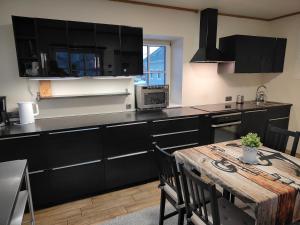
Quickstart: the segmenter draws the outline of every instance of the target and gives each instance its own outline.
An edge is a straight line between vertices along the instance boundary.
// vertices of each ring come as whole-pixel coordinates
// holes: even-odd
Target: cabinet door
[[[235,72],[238,73],[259,73],[261,70],[261,44],[259,38],[260,37],[255,37],[251,36],[247,37],[239,37],[238,35],[237,39],[236,54],[236,61],[235,66],[236,64]]]
[[[41,64],[44,75],[49,76],[65,77],[70,75],[69,62],[68,48],[67,35],[67,24],[65,21],[44,19],[37,19],[37,31],[39,47],[42,64]]]
[[[105,181],[104,166],[104,162],[100,160],[95,161],[75,166],[62,168],[53,169],[51,172],[51,185],[53,189],[51,200],[57,204],[75,200],[86,197],[99,194],[105,189]]]
[[[19,71],[19,75],[22,77],[26,77],[37,76],[42,75],[42,70],[40,56],[38,50],[37,44],[36,27],[36,21],[34,18],[20,17],[16,16],[12,16],[12,18],[14,33],[15,41],[17,56]]]
[[[40,134],[33,134],[35,135],[13,136],[15,137],[0,138],[1,151],[0,158],[0,162],[7,161],[23,159],[27,159],[28,163],[29,171],[36,171],[40,170],[45,169],[45,152],[43,147],[42,149]]]
[[[98,160],[98,161],[91,162],[79,165],[68,167],[63,167],[45,171],[30,174],[30,183],[31,185],[33,202],[35,209],[43,208],[66,202],[75,200],[97,194],[101,193],[105,188],[105,182],[104,165],[103,161]]]
[[[121,75],[142,75],[143,73],[143,30],[140,28],[138,28],[122,26],[121,29]]]
[[[157,177],[157,175],[154,158],[152,153],[145,151],[146,152],[141,152],[130,155],[126,155],[122,156],[108,158],[106,162],[106,184],[108,189],[111,189],[124,186],[129,185],[149,180]]]
[[[275,52],[274,51],[276,43],[276,39],[272,38],[262,37],[260,37],[259,43],[259,47],[261,50],[261,56],[260,54],[261,62],[261,73],[268,73],[273,72],[273,65],[275,56]]]
[[[70,50],[70,54],[71,72],[74,76],[97,76],[97,70],[98,66],[97,61],[97,57],[98,55],[96,51],[95,30],[95,24],[90,23],[76,22],[68,22],[68,38]]]
[[[98,68],[99,75],[110,76],[115,76],[120,74],[120,53],[121,47],[120,30],[120,26],[100,24],[96,24],[96,41],[97,51],[99,54],[97,60],[98,60],[99,70]]]
[[[289,117],[281,117],[283,118],[279,118],[269,119],[269,123],[268,124],[272,126],[278,127],[282,129],[288,129],[289,125]]]
[[[149,126],[147,122],[141,122],[137,123],[133,123],[107,126],[105,130],[104,139],[104,145],[105,157],[109,157],[127,154],[143,151],[147,151],[151,148],[150,145],[150,139]]]
[[[91,128],[72,130],[52,132],[45,136],[45,140],[44,140],[46,151],[47,164],[47,168],[51,169],[52,168],[71,165],[96,160],[102,159],[101,138],[101,134],[99,128]]]
[[[286,47],[287,39],[281,38],[277,38],[275,44],[276,42],[275,47],[274,59],[273,66],[273,72],[283,72],[284,66],[285,57],[285,53]]]
[[[258,110],[254,111],[247,111],[242,114],[242,119],[241,134],[242,136],[247,134],[251,132],[252,133],[257,133],[261,138],[262,140],[264,137],[264,135],[267,124],[267,110]]]
[[[154,134],[158,134],[171,133],[184,131],[191,130],[199,129],[199,116],[192,116],[194,117],[189,117],[177,118],[173,119],[159,120],[153,121],[152,128],[152,133]]]
[[[47,207],[51,205],[55,204],[52,200],[53,192],[53,188],[51,182],[51,174],[50,176],[51,171],[42,171],[34,173],[29,173],[31,191],[32,193],[32,199],[34,207],[35,210]]]

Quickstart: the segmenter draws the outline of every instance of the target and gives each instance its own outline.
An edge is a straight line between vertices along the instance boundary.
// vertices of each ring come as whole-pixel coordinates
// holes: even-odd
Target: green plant
[[[260,140],[260,136],[259,138],[258,134],[254,133],[249,133],[245,136],[241,137],[242,141],[242,145],[245,146],[253,148],[257,148],[261,146],[262,144]]]

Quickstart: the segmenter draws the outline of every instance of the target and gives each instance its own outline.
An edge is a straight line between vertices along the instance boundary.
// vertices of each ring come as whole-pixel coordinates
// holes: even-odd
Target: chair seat
[[[224,198],[219,198],[218,200],[220,219],[220,224],[223,225],[254,225],[256,221],[243,211],[234,205]],[[205,225],[205,224],[194,212],[190,220],[196,225]],[[211,222],[212,221],[211,212],[211,207],[210,203],[207,204],[208,218]]]
[[[178,202],[177,194],[176,191],[167,184],[166,184],[161,188],[176,202]],[[210,197],[208,192],[206,191],[204,191],[204,195],[205,203],[208,203],[210,201]],[[220,198],[222,196],[221,192],[217,191],[217,197]]]

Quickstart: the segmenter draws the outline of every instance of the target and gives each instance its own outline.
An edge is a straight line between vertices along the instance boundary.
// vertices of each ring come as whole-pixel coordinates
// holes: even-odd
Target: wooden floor
[[[77,201],[60,205],[35,212],[36,224],[39,225],[89,225],[100,224],[100,223],[118,216],[124,215],[133,212],[152,206],[159,205],[160,197],[160,192],[158,188],[158,182],[152,182],[150,183],[101,195]],[[28,221],[28,215],[26,215],[24,222]]]

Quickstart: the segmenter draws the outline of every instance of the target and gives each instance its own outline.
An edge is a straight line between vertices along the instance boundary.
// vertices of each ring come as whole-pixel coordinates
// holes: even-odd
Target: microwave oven
[[[136,87],[135,85],[136,102],[136,106],[137,110],[150,110],[166,108],[168,106],[169,102],[169,86],[167,85],[163,85],[147,86],[137,85]]]

